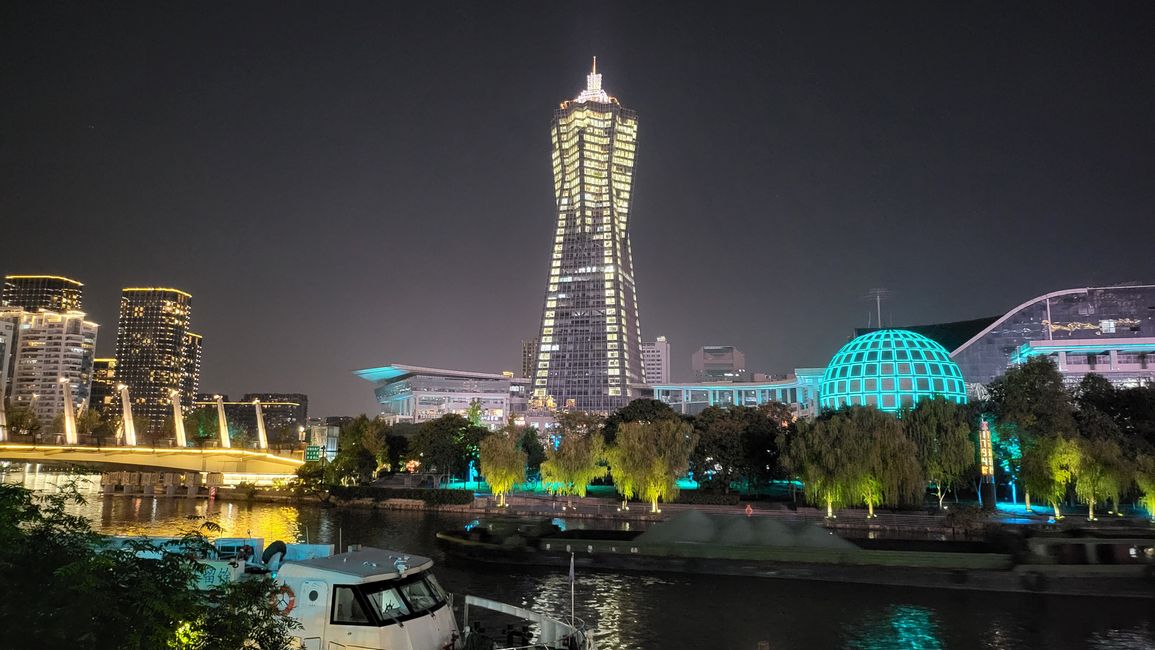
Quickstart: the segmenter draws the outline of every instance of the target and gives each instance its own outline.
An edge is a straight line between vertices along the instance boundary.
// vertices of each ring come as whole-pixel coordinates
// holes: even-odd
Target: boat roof
[[[391,550],[367,547],[326,557],[286,562],[278,572],[283,576],[308,575],[321,572],[333,573],[363,579],[387,579],[399,577],[403,574],[408,575],[428,569],[434,564],[430,558]],[[395,564],[400,558],[408,568],[398,571]]]

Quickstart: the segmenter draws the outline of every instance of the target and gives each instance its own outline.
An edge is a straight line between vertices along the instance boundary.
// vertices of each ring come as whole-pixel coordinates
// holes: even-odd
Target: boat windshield
[[[380,620],[387,624],[407,620],[437,609],[448,601],[448,597],[432,574],[423,573],[401,580],[393,580],[363,585],[362,590]]]

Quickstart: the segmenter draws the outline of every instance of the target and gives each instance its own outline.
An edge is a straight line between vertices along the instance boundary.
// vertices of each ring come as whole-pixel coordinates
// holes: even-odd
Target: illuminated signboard
[[[980,469],[982,477],[990,477],[994,475],[994,466],[992,446],[990,430],[986,421],[982,420],[980,424],[979,439],[979,453]]]

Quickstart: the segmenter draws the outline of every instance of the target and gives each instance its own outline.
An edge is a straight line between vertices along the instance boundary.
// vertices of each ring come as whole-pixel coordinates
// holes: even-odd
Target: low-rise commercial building
[[[667,403],[676,411],[684,415],[696,415],[709,406],[723,407],[732,405],[756,407],[769,402],[779,402],[789,405],[800,418],[816,414],[818,406],[818,391],[824,368],[798,368],[784,379],[761,382],[701,382],[658,384],[644,387],[643,392],[660,401]]]
[[[474,404],[479,404],[482,424],[495,430],[505,425],[511,417],[525,416],[529,409],[530,379],[514,377],[512,373],[495,374],[395,364],[355,371],[355,375],[371,383],[377,400],[381,407],[381,415],[392,422],[422,423],[451,413],[465,416]]]

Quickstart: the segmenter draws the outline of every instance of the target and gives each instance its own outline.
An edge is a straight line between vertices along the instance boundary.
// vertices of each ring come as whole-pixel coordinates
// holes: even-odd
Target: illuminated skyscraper
[[[593,71],[587,77],[587,87],[576,98],[561,103],[552,120],[552,157],[557,219],[533,385],[535,402],[548,402],[551,397],[557,406],[604,413],[619,408],[635,396],[630,385],[642,383],[640,327],[628,230],[636,150],[637,116],[604,91],[595,58]]]
[[[41,309],[35,312],[17,308],[0,308],[0,319],[14,325],[14,343],[10,356],[7,395],[11,401],[31,408],[40,420],[45,433],[61,433],[49,430],[54,418],[65,411],[66,402],[63,391],[68,390],[74,407],[85,402],[89,396],[98,329],[98,325],[86,320],[84,312],[72,311],[61,313]]]
[[[32,313],[42,309],[60,313],[82,310],[83,284],[65,277],[46,275],[7,275],[4,280],[2,303],[4,307],[18,307]]]
[[[133,403],[133,413],[147,420],[149,433],[155,435],[172,411],[170,390],[180,390],[182,406],[190,407],[199,377],[200,351],[200,336],[190,332],[191,295],[183,291],[167,288],[126,288],[122,290],[116,346],[116,382],[127,386]]]
[[[114,414],[119,405],[116,376],[116,358],[96,358],[93,362],[93,371],[88,404],[89,408],[98,411],[107,418],[110,414]]]

